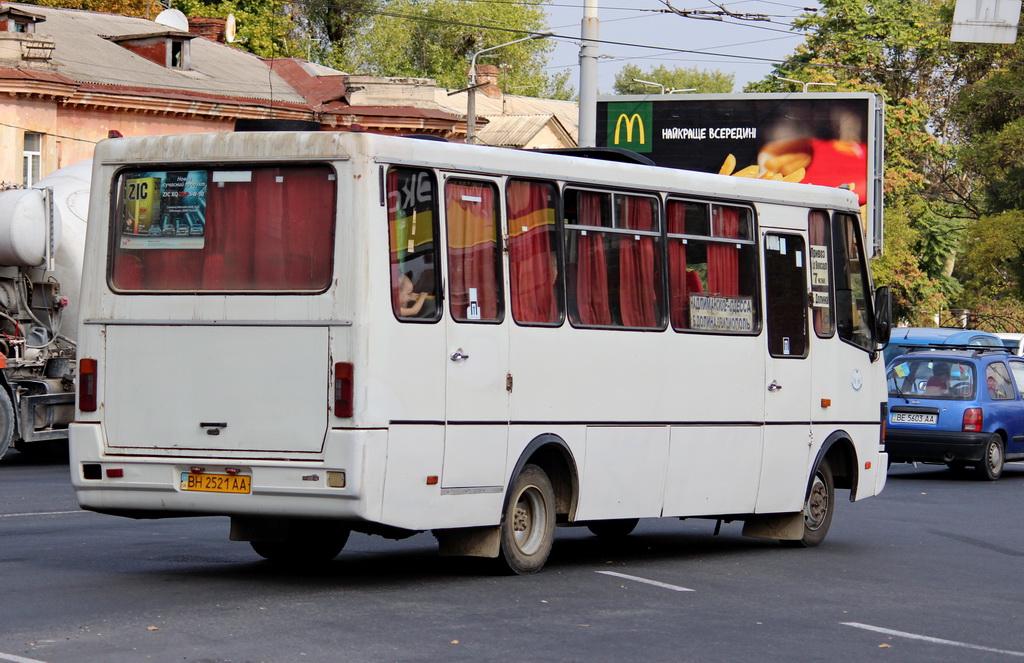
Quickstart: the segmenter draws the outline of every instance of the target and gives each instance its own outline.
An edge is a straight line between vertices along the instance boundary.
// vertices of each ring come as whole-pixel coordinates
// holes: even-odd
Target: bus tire
[[[14,408],[9,394],[4,388],[0,388],[0,458],[3,458],[10,446],[13,439],[14,431]]]
[[[251,547],[258,555],[275,564],[292,565],[325,563],[334,559],[344,547],[350,535],[350,530],[344,529],[333,531],[328,535],[314,533],[301,527],[298,531],[290,532],[284,540],[250,540]]]
[[[782,540],[783,544],[789,547],[813,547],[819,545],[825,538],[829,529],[835,506],[835,498],[833,476],[828,459],[823,459],[815,471],[805,502],[803,511],[804,519],[803,535],[801,539],[795,540]]]
[[[535,573],[543,567],[552,549],[555,525],[555,494],[548,475],[538,466],[527,463],[512,484],[500,527],[500,559],[509,572],[520,575]]]
[[[640,520],[634,518],[632,519],[623,519],[596,521],[587,523],[587,528],[595,535],[602,538],[613,539],[625,537],[632,533]]]

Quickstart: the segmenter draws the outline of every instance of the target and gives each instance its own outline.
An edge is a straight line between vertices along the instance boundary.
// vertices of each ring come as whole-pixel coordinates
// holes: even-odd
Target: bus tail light
[[[334,377],[334,416],[346,418],[353,416],[354,409],[353,398],[354,389],[353,384],[353,364],[348,362],[339,362],[335,364]]]
[[[979,432],[982,430],[983,422],[983,412],[981,408],[969,408],[964,411],[962,422],[962,431],[967,432]]]
[[[78,359],[79,403],[79,409],[84,412],[93,412],[97,410],[97,384],[98,364],[97,360],[89,358]]]

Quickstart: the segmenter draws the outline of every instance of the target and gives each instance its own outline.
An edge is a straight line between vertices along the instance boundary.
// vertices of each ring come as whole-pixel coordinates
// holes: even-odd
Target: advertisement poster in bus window
[[[124,202],[123,225],[121,230],[120,247],[124,249],[203,249],[205,241],[206,213],[207,173],[204,169],[185,171],[156,171],[128,174],[122,178],[123,187],[121,194]]]
[[[824,93],[774,94],[702,95],[697,94],[612,96],[600,97],[597,106],[596,145],[622,148],[643,154],[660,166],[737,176],[776,179],[833,187],[846,186],[857,195],[868,246],[880,249],[882,237],[881,193],[883,153],[882,101],[875,95],[863,93]]]

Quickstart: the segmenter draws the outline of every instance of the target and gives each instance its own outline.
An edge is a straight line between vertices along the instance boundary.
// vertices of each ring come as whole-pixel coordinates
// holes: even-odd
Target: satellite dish
[[[236,31],[236,21],[233,14],[230,14],[226,17],[224,38],[226,43],[232,43],[235,41]]]
[[[156,17],[155,22],[160,24],[182,32],[189,32],[189,26],[187,18],[181,11],[172,8],[164,10]]]

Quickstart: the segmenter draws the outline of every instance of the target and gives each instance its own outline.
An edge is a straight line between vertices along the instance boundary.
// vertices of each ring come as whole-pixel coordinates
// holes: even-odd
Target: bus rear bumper
[[[310,459],[278,460],[243,458],[226,460],[178,455],[174,456],[110,454],[105,450],[102,425],[90,423],[74,423],[69,426],[70,471],[72,483],[80,506],[85,510],[136,518],[156,518],[205,515],[322,518],[349,520],[375,520],[379,515],[379,497],[381,479],[365,472],[368,455],[386,452],[386,432],[376,430],[330,431],[324,452]],[[209,482],[195,480],[205,475],[211,478]]]

